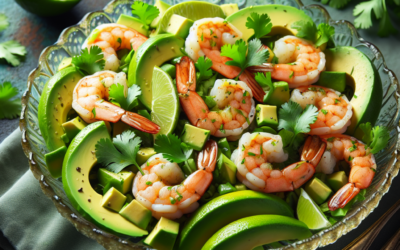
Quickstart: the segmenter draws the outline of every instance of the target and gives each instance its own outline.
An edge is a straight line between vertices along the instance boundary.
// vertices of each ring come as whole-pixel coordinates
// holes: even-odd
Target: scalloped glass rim
[[[96,240],[107,249],[119,249],[123,247],[127,249],[149,249],[139,242],[139,238],[128,237],[123,235],[116,235],[100,228],[81,216],[71,205],[63,190],[61,181],[51,177],[46,168],[44,154],[48,152],[38,127],[37,112],[38,103],[42,89],[47,80],[56,70],[63,57],[79,54],[80,45],[93,28],[102,23],[115,22],[121,13],[129,14],[132,0],[116,0],[109,3],[102,11],[90,12],[76,25],[67,28],[63,31],[55,44],[44,49],[40,55],[38,67],[31,72],[28,78],[28,88],[22,98],[22,110],[20,120],[20,128],[22,132],[22,147],[29,160],[30,168],[34,175],[39,181],[43,192],[53,201],[60,214],[66,218],[82,233],[88,237]],[[366,200],[355,204],[346,217],[332,227],[322,231],[305,240],[296,242],[283,249],[313,249],[333,243],[342,236],[358,226],[364,218],[370,214],[378,204],[383,195],[387,192],[391,185],[392,179],[397,175],[400,168],[398,150],[400,146],[398,142],[399,134],[399,112],[400,102],[399,83],[394,73],[388,69],[381,53],[377,47],[361,38],[352,24],[344,20],[336,21],[331,19],[328,13],[322,6],[316,5],[304,6],[300,0],[208,0],[215,4],[238,3],[240,8],[254,5],[269,4],[280,4],[292,6],[304,10],[317,23],[326,22],[335,27],[336,33],[334,38],[336,45],[344,45],[356,47],[367,55],[377,68],[383,85],[383,96],[382,109],[377,124],[389,126],[391,130],[391,139],[386,150],[376,155],[378,169],[372,185],[367,189]],[[184,1],[178,0],[168,0],[172,5]],[[152,4],[154,0],[145,0]]]

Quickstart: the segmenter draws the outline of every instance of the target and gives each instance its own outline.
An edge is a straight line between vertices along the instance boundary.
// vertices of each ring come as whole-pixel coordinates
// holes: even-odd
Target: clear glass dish
[[[88,237],[95,239],[107,249],[149,249],[141,243],[139,238],[113,235],[112,233],[102,230],[79,215],[70,203],[64,192],[61,180],[52,178],[46,167],[44,156],[48,151],[39,129],[37,116],[39,101],[44,85],[57,70],[58,66],[64,57],[69,57],[79,53],[83,42],[88,34],[97,26],[104,23],[116,22],[120,14],[130,14],[130,6],[134,0],[116,0],[111,2],[101,11],[88,13],[77,25],[69,27],[64,30],[55,44],[44,49],[40,55],[38,67],[31,72],[28,78],[27,89],[22,98],[22,111],[20,119],[20,127],[22,131],[22,147],[29,160],[31,170],[40,183],[42,190],[54,203],[60,214],[66,218],[82,233]],[[364,218],[372,212],[391,185],[392,180],[398,173],[400,166],[398,152],[400,146],[398,142],[399,132],[399,83],[393,72],[387,68],[383,56],[377,47],[361,38],[352,24],[344,20],[336,21],[331,19],[327,11],[319,5],[304,6],[299,0],[208,0],[214,4],[237,3],[241,9],[250,6],[268,4],[279,4],[292,6],[305,11],[314,20],[317,25],[323,21],[335,27],[336,31],[334,38],[336,45],[350,46],[358,48],[368,56],[377,68],[383,85],[383,95],[382,110],[378,119],[377,125],[384,125],[389,127],[391,131],[391,138],[385,151],[380,153],[376,157],[378,168],[372,184],[367,190],[366,199],[362,202],[356,203],[346,217],[332,227],[320,232],[305,240],[296,242],[284,249],[313,249],[333,243],[342,236],[358,226]],[[162,0],[174,4],[184,2],[180,0]],[[154,0],[144,0],[152,5]]]

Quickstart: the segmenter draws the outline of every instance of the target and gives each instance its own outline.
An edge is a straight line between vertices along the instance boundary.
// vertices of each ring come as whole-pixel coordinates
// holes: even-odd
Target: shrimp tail
[[[180,62],[176,64],[176,81],[178,93],[182,94],[186,94],[189,91],[196,91],[196,74],[194,62],[189,58],[189,57],[185,56],[181,58]]]
[[[126,111],[124,115],[122,115],[121,120],[123,122],[139,130],[147,133],[156,134],[159,132],[160,128],[161,127],[146,118],[142,116],[132,112]]]
[[[253,97],[258,101],[262,103],[263,103],[263,100],[265,93],[261,86],[260,86],[254,78],[254,74],[250,72],[250,71],[246,69],[239,77],[239,79],[247,84],[252,91]]]
[[[342,208],[360,192],[360,190],[356,185],[352,183],[348,183],[338,190],[334,196],[329,200],[328,204],[329,210],[334,211],[339,208]]]
[[[319,138],[320,137],[313,135],[315,136],[309,136],[306,141],[303,148],[301,156],[301,161],[306,161],[313,165],[315,167],[317,166],[321,159],[321,158],[325,151],[326,147],[326,143]]]
[[[199,152],[197,160],[197,165],[199,170],[205,170],[210,173],[214,171],[217,159],[218,150],[218,146],[216,142],[213,140],[209,140],[205,145],[202,151]]]
[[[185,94],[183,94],[179,95],[180,102],[181,106],[188,118],[191,123],[192,124],[196,126],[198,121],[198,120],[206,118],[209,111],[208,107],[204,101],[199,94],[193,91],[190,91]]]

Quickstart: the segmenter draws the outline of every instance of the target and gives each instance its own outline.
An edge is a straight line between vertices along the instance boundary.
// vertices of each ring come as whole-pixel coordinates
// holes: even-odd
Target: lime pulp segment
[[[319,207],[310,197],[303,189],[301,189],[301,193],[298,201],[297,210],[298,219],[303,222],[307,225],[309,229],[314,230],[318,230],[326,228],[332,226],[331,224],[323,213]]]

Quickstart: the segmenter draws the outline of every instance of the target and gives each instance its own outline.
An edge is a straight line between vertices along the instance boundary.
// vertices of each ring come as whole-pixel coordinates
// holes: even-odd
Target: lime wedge
[[[158,67],[154,67],[152,78],[152,106],[151,119],[154,123],[158,124],[161,128],[158,134],[169,134],[174,130],[178,120],[179,116],[179,101],[177,92],[173,81],[169,75],[164,71]]]
[[[319,207],[310,197],[303,189],[301,189],[301,193],[298,201],[297,210],[297,215],[299,220],[303,222],[307,225],[309,229],[314,230],[319,230],[332,226],[330,222],[329,222],[327,218]]]
[[[188,18],[194,21],[204,18],[211,17],[217,17],[226,18],[220,6],[206,2],[194,1],[189,1],[187,2],[183,2],[175,5],[167,9],[164,13],[160,21],[156,31],[152,35],[158,34],[160,33],[164,33],[168,26],[171,15],[176,14]]]

